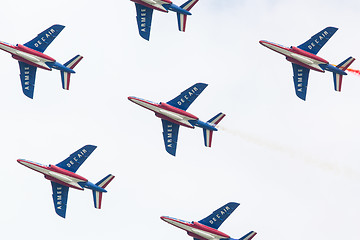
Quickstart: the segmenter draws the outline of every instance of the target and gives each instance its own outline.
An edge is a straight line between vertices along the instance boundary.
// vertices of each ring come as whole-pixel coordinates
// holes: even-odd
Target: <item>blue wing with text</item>
[[[149,40],[151,27],[152,17],[153,9],[147,7],[137,3],[135,3],[136,7],[137,16],[136,16],[138,27],[139,33],[141,37],[147,40]]]
[[[66,26],[58,25],[53,25],[36,36],[35,38],[28,42],[23,45],[25,46],[38,51],[40,52],[44,52],[46,49],[51,43],[65,27]]]
[[[172,155],[175,156],[176,152],[177,142],[179,129],[179,125],[166,120],[162,119],[163,132],[163,136],[165,147],[167,152]]]
[[[179,108],[185,111],[201,93],[208,85],[209,84],[201,83],[197,83],[192,86],[181,93],[180,95],[168,102],[167,103],[172,106]]]
[[[301,99],[305,101],[306,100],[307,84],[308,86],[309,69],[296,64],[292,63],[293,71],[294,76],[293,77],[294,84],[296,95]]]
[[[35,83],[36,72],[37,68],[26,63],[19,61],[20,72],[20,76],[23,93],[28,97],[32,99],[34,91]]]
[[[298,48],[316,55],[320,50],[327,42],[333,35],[338,29],[339,28],[331,27],[327,27],[321,31],[310,38],[309,40],[302,44],[298,46]]]
[[[67,201],[68,197],[68,193],[69,187],[65,186],[55,182],[51,181],[53,194],[52,195],[55,210],[58,215],[64,218],[65,218],[66,213]]]
[[[218,229],[221,225],[231,214],[240,204],[238,203],[233,202],[229,202],[215,211],[207,217],[199,221],[199,223],[200,223],[215,229]]]
[[[96,146],[90,145],[85,145],[85,146],[76,151],[69,156],[68,158],[61,162],[55,165],[57,166],[64,169],[75,173],[78,169],[85,161],[96,148]]]

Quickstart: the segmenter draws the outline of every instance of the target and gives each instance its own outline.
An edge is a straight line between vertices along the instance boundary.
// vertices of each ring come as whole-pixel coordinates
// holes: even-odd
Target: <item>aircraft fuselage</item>
[[[338,74],[343,75],[347,75],[346,72],[339,68],[334,66],[324,59],[319,57],[314,54],[308,52],[293,46],[289,48],[278,44],[266,41],[261,41],[259,43],[268,48],[285,56],[288,61],[306,68],[320,72],[325,72],[325,70]]]
[[[51,71],[53,67],[54,68],[63,71],[73,73],[75,73],[75,71],[59,63],[54,59],[47,55],[35,50],[20,44],[14,45],[8,44],[4,42],[0,42],[0,49],[11,54],[13,58],[17,60],[28,64],[32,66]]]
[[[22,159],[16,160],[21,164],[33,170],[43,174],[45,178],[49,180],[60,184],[69,187],[80,190],[84,190],[84,188],[87,188],[101,192],[106,192],[106,190],[90,182],[85,178],[79,175],[72,172],[56,166],[54,165],[45,165]]]
[[[154,112],[157,117],[167,120],[176,124],[177,124],[190,128],[194,128],[194,126],[188,121],[194,120],[198,120],[198,117],[195,116],[185,111],[165,103],[156,103],[146,100],[134,97],[128,97],[129,100],[145,108]]]
[[[166,217],[164,215],[161,219],[166,222],[170,224],[186,231],[189,236],[202,240],[215,240],[226,239],[230,239],[230,236],[213,228],[207,226],[197,222],[190,222],[170,217]]]
[[[328,65],[329,63],[328,61],[313,54],[293,46],[289,48],[278,44],[266,41],[259,41],[261,42],[259,43],[268,48],[285,56],[287,60],[291,62],[310,69],[321,72],[324,72],[323,68],[319,65]]]
[[[183,126],[190,128],[194,128],[196,126],[214,131],[217,131],[216,127],[208,123],[200,121],[199,118],[181,109],[172,106],[166,103],[160,102],[161,103],[156,103],[146,100],[140,98],[132,97],[128,97],[129,100],[141,106],[154,112],[156,116],[160,118],[171,122]]]

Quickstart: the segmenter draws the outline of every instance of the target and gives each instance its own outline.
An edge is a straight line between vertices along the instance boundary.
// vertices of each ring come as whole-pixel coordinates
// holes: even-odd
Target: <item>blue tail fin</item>
[[[207,217],[199,221],[199,223],[200,223],[215,229],[218,229],[220,226],[231,214],[240,204],[238,203],[233,202],[229,202],[215,211]]]
[[[93,193],[94,207],[98,209],[101,209],[102,197],[102,193],[104,192],[101,192],[93,190]],[[114,176],[110,174],[108,175],[97,183],[95,184],[98,186],[104,189],[105,189],[106,186],[113,180],[115,176]]]
[[[69,90],[70,80],[71,73],[69,72],[61,71],[60,74],[61,74],[62,88],[66,90]],[[79,55],[76,55],[75,57],[71,59],[63,65],[66,67],[72,69],[74,69],[77,64],[83,59],[83,57]]]
[[[334,72],[333,75],[334,83],[334,87],[335,91],[341,91],[342,81],[343,75],[339,74],[338,74]],[[349,57],[338,65],[336,67],[344,71],[355,61],[355,58],[351,57]]]
[[[203,132],[204,138],[204,142],[206,147],[211,147],[212,142],[212,138],[213,132],[212,130],[206,129],[204,127]],[[225,114],[221,113],[219,113],[208,121],[206,122],[208,123],[215,127],[225,116]]]
[[[186,23],[187,19],[187,15],[179,13],[177,13],[178,25],[179,31],[181,31],[185,32]],[[187,11],[191,11],[189,10],[200,0],[190,0],[181,5],[180,7]]]
[[[239,239],[240,240],[251,240],[257,233],[253,231],[252,231],[248,233]]]

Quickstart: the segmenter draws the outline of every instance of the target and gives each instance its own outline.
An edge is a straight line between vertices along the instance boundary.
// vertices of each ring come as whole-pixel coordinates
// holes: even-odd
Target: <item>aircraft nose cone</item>
[[[159,217],[162,218],[160,219],[166,222],[169,222],[167,221],[168,219],[168,218],[164,216]]]
[[[17,162],[22,165],[27,166],[23,163],[27,162],[23,159],[17,159]]]

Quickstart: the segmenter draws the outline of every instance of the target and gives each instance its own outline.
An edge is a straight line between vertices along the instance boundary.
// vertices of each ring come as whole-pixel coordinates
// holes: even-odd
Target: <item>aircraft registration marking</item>
[[[230,210],[232,209],[228,206],[226,206],[221,210],[220,214],[215,215],[210,221],[209,219],[209,223],[212,224],[218,220],[216,219],[221,219],[221,216],[227,213],[229,209]]]
[[[39,45],[43,44],[41,43],[46,43],[46,41],[49,37],[53,37],[52,35],[56,32],[55,30],[51,28],[46,34],[45,32],[45,37],[42,37],[36,42],[34,44],[35,47],[39,47]]]
[[[189,98],[196,93],[199,89],[197,87],[193,87],[191,90],[186,93],[185,94],[185,95],[176,103],[180,106],[187,101],[189,101]]]
[[[310,50],[317,45],[329,34],[327,31],[325,31],[320,34],[322,35],[318,35],[320,36],[308,45],[308,49]]]
[[[66,163],[67,167],[71,167],[73,165],[79,161],[77,160],[80,160],[85,154],[86,153],[87,153],[86,149],[83,149],[80,151],[81,152],[76,155],[78,156],[73,157],[73,160],[70,160],[67,164]]]

